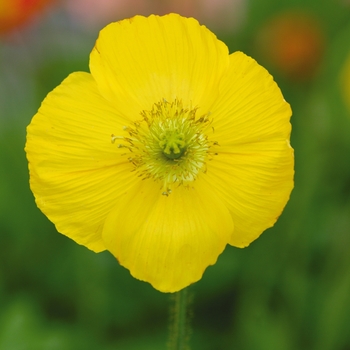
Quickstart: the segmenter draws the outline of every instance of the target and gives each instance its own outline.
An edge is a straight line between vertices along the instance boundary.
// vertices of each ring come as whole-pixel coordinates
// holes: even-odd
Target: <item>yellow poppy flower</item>
[[[344,68],[342,69],[341,74],[341,86],[342,96],[346,104],[350,111],[350,54],[349,54],[345,62]]]
[[[289,198],[293,185],[293,150],[289,144],[291,110],[269,73],[251,58],[238,51],[229,55],[227,47],[206,28],[193,19],[172,14],[164,16],[136,17],[111,24],[102,30],[90,57],[90,73],[74,72],[47,96],[28,128],[26,149],[30,173],[30,184],[38,206],[56,226],[58,231],[96,252],[108,249],[135,278],[151,283],[157,289],[164,292],[175,292],[200,279],[205,269],[214,263],[227,244],[239,247],[247,246],[276,221]]]

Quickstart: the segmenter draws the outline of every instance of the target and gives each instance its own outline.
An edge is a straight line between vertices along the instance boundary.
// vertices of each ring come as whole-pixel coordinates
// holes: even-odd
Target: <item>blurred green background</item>
[[[133,279],[108,252],[95,254],[56,232],[55,228],[36,207],[28,183],[28,173],[24,149],[26,128],[46,94],[57,85],[71,72],[79,70],[88,71],[88,58],[100,28],[110,21],[137,14],[175,12],[195,16],[229,46],[230,51],[241,50],[255,58],[272,73],[292,107],[292,144],[295,149],[295,187],[288,205],[276,225],[245,249],[227,247],[214,266],[209,267],[201,280],[190,288],[194,300],[191,304],[192,324],[191,348],[205,350],[313,350],[350,350],[350,96],[343,87],[350,84],[350,75],[344,76],[345,65],[350,63],[350,1],[227,0],[223,1],[113,1],[117,7],[97,12],[96,5],[105,7],[108,1],[90,1],[66,0],[50,4],[25,22],[2,30],[0,38],[0,350],[88,350],[92,349],[153,350],[166,348],[170,295],[160,293],[147,284]],[[0,0],[0,21],[4,21],[1,4],[16,6],[16,1]],[[219,9],[212,6],[220,3]]]

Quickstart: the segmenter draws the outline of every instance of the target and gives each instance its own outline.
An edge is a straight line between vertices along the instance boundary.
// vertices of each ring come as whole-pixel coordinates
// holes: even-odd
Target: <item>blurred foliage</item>
[[[254,57],[274,75],[293,111],[293,128],[292,141],[296,158],[295,188],[290,201],[278,222],[247,249],[227,248],[215,265],[208,268],[201,281],[189,288],[194,298],[191,305],[192,323],[191,348],[206,350],[307,350],[350,350],[350,268],[350,113],[343,99],[341,76],[345,62],[350,56],[350,3],[345,1],[301,1],[253,0],[248,3],[246,18],[241,28],[234,33],[224,32],[216,34],[233,50],[241,50]],[[147,284],[137,281],[107,253],[95,254],[57,233],[54,227],[36,207],[28,185],[27,165],[24,152],[25,128],[46,94],[71,72],[78,70],[88,70],[88,56],[97,35],[81,29],[65,19],[63,13],[53,11],[25,31],[1,38],[0,45],[0,345],[0,350],[83,350],[96,349],[147,350],[166,349],[169,295],[159,293]],[[293,10],[303,11],[319,21],[325,40],[324,53],[318,59],[319,68],[307,81],[296,81],[269,61],[266,52],[274,53],[277,49],[271,41],[265,54],[257,43],[259,34],[272,18]]]

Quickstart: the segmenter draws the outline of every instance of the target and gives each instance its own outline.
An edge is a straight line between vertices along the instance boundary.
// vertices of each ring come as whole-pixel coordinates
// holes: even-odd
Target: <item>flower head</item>
[[[58,231],[96,252],[108,249],[134,277],[148,282],[163,293],[177,291],[200,279],[207,266],[214,264],[227,244],[239,247],[247,246],[276,221],[288,200],[293,184],[293,150],[289,144],[291,110],[271,76],[251,58],[238,51],[229,55],[227,47],[208,30],[193,19],[171,14],[164,16],[136,17],[111,24],[102,30],[90,57],[90,73],[74,72],[47,96],[28,128],[26,150],[29,163],[31,187],[38,206],[56,226]]]
[[[350,110],[350,53],[349,53],[345,61],[344,67],[341,71],[341,86],[342,96],[349,110]]]
[[[277,69],[281,74],[294,81],[304,82],[313,79],[317,71],[325,50],[325,35],[323,26],[317,17],[301,11],[288,11],[275,16],[264,25],[259,32],[257,43],[259,50],[265,58],[267,62]]]
[[[0,0],[0,34],[5,33],[14,29],[22,25],[36,14],[43,10],[44,7],[48,6],[49,3],[54,2],[51,0],[11,0],[13,1],[5,0]]]

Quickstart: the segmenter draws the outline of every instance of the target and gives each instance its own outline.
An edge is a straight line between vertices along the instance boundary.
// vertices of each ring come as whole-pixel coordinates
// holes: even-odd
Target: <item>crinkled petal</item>
[[[200,279],[207,266],[215,263],[219,254],[223,251],[233,231],[233,225],[231,216],[224,204],[209,188],[197,186],[189,188],[181,186],[168,196],[160,195],[159,185],[151,180],[145,180],[145,183],[126,194],[116,205],[107,218],[103,233],[103,238],[106,246],[124,267],[128,268],[135,278],[151,283],[153,287],[163,292],[175,292]]]
[[[49,94],[28,127],[26,149],[30,172],[30,184],[38,206],[56,226],[57,230],[65,235],[95,251],[100,251],[106,249],[101,239],[101,233],[104,220],[120,195],[136,182],[136,177],[130,177],[130,164],[111,141],[111,134],[122,127],[124,120],[116,112],[109,102],[102,98],[91,75],[87,73],[73,73],[64,82]]]
[[[214,133],[212,137],[218,144],[215,150],[218,154],[208,164],[207,174],[203,178],[225,201],[233,217],[235,228],[230,244],[239,247],[245,247],[254,240],[267,228],[273,225],[282,211],[289,198],[293,186],[294,166],[294,156],[289,141],[291,127],[289,121],[291,114],[290,106],[285,101],[279,89],[267,71],[252,59],[242,53],[238,52],[230,55],[230,67],[220,86],[220,95],[212,109],[212,113]]]
[[[90,70],[102,94],[112,102],[118,105],[118,110],[122,110],[125,116],[134,120],[138,118],[141,110],[150,110],[154,103],[166,100],[171,102],[177,99],[181,100],[185,107],[199,107],[199,113],[206,113],[216,96],[218,83],[228,66],[228,50],[224,43],[218,40],[215,35],[192,18],[184,18],[172,13],[162,17],[152,15],[148,18],[139,16],[111,24],[102,30],[90,57]]]
[[[244,247],[260,236],[263,231],[272,226],[280,215],[288,200],[293,186],[293,150],[288,142],[286,140],[274,143],[262,142],[258,144],[244,145],[244,152],[237,149],[237,153],[233,151],[229,153],[218,154],[208,166],[207,174],[202,178],[207,184],[224,202],[231,213],[235,228],[229,243],[234,246]]]
[[[292,113],[289,105],[284,99],[280,90],[270,74],[252,58],[240,52],[236,52],[230,55],[230,66],[219,86],[220,94],[211,110],[211,115],[215,132],[214,137],[219,141],[220,139],[221,152],[231,149],[238,144],[244,144],[258,142],[266,140],[290,139],[291,126],[289,121]]]

